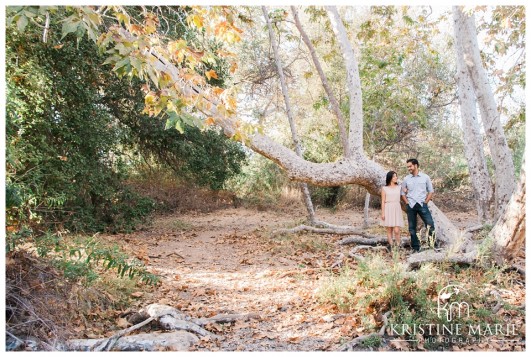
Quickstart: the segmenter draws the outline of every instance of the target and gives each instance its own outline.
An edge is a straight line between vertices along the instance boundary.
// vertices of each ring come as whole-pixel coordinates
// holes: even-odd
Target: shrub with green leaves
[[[110,68],[102,65],[105,58],[91,41],[71,35],[60,39],[61,24],[52,23],[47,42],[43,42],[41,29],[27,27],[23,34],[14,23],[8,27],[6,39],[6,179],[8,225],[28,224],[43,230],[65,228],[74,231],[131,231],[154,210],[154,203],[131,190],[125,183],[128,177],[135,172],[134,164],[151,158],[171,169],[184,181],[218,190],[224,186],[226,180],[239,172],[241,163],[245,158],[241,145],[226,138],[219,131],[188,128],[182,133],[174,129],[165,130],[164,121],[141,114],[144,103],[140,81],[117,77]]]

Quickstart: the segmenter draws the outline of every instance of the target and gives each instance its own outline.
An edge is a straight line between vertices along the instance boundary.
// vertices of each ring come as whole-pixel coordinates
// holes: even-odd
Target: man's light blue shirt
[[[425,201],[427,196],[429,192],[434,192],[434,190],[429,176],[419,171],[415,177],[411,174],[407,175],[402,183],[402,187],[401,194],[403,197],[405,194],[408,200],[409,206],[413,208],[416,203],[418,203],[422,206]],[[407,189],[407,193],[404,193],[404,189]]]

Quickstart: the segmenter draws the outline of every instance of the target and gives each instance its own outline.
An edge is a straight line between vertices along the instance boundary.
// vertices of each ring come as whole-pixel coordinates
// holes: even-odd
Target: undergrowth
[[[109,271],[99,271],[97,279],[91,279],[85,274],[67,276],[68,272],[47,257],[40,257],[21,248],[6,254],[6,280],[5,284],[6,294],[6,350],[17,350],[21,348],[32,350],[57,350],[63,342],[71,338],[98,338],[105,337],[105,333],[116,329],[116,320],[123,311],[132,305],[132,293],[138,290],[142,284],[138,279],[124,279]],[[152,286],[142,286],[142,290],[152,290]],[[25,341],[21,346],[20,341]]]
[[[392,338],[410,340],[413,348],[433,350],[447,350],[461,343],[470,343],[474,338],[479,341],[479,336],[473,336],[477,328],[484,329],[503,322],[498,316],[491,311],[497,302],[496,297],[489,293],[495,284],[500,287],[512,284],[513,279],[507,277],[500,268],[492,267],[463,267],[449,263],[425,264],[415,271],[408,271],[404,262],[405,258],[401,252],[394,250],[390,259],[387,253],[375,253],[366,255],[365,259],[352,266],[347,265],[336,274],[331,274],[317,292],[317,296],[323,304],[334,304],[340,312],[356,314],[364,331],[378,332],[383,323],[381,316],[391,310],[386,333]],[[460,295],[455,294],[455,302],[465,301],[469,309],[465,315],[464,305],[451,322],[452,324],[471,325],[475,327],[464,335],[464,340],[441,339],[434,330],[417,331],[414,326],[426,326],[430,324],[442,326],[449,323],[444,315],[438,313],[439,294],[450,285],[459,286]],[[513,314],[517,314],[518,307],[505,304],[503,306],[513,310]],[[377,341],[370,341],[369,346]],[[452,296],[448,302],[454,301]]]
[[[96,234],[92,237],[82,236],[63,236],[59,233],[46,232],[39,235],[33,235],[30,230],[26,229],[8,234],[6,238],[6,253],[8,254],[18,249],[33,251],[41,258],[47,258],[53,265],[61,270],[67,279],[82,281],[87,285],[99,278],[99,273],[103,270],[113,271],[119,277],[137,278],[144,284],[157,285],[159,278],[148,271],[142,262],[123,253],[117,245],[110,245],[98,239]]]

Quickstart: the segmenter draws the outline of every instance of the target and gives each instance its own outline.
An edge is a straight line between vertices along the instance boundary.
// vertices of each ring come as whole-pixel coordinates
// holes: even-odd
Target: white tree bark
[[[361,104],[361,88],[359,84],[359,73],[357,73],[357,62],[353,66],[351,62],[348,66],[352,72],[354,69],[356,73],[349,75],[351,83],[356,80],[351,78],[358,78],[358,85],[349,84],[349,90],[355,92],[350,101],[350,106],[356,106],[349,111],[356,114],[351,116],[349,143],[349,150],[351,154],[342,160],[331,163],[316,163],[307,161],[300,157],[292,150],[276,142],[270,138],[258,132],[245,136],[244,142],[247,147],[278,164],[285,171],[291,180],[309,183],[319,186],[338,186],[351,184],[360,185],[372,194],[380,196],[381,188],[385,183],[386,170],[377,163],[367,158],[363,152],[362,132],[363,128]],[[158,72],[162,71],[170,75],[175,82],[175,86],[180,88],[183,95],[193,98],[200,95],[211,104],[200,108],[207,116],[212,117],[228,137],[232,137],[238,130],[238,119],[236,115],[227,115],[222,113],[216,108],[221,102],[215,97],[211,96],[199,87],[182,79],[179,75],[177,68],[169,61],[152,49],[144,52],[147,61],[151,61]],[[430,206],[437,230],[438,238],[446,242],[452,242],[458,235],[458,230],[431,201]],[[348,42],[344,28],[340,20],[335,26],[342,28],[342,37],[344,41]],[[348,62],[351,57],[355,60],[352,48],[349,44],[350,55],[344,55]],[[131,37],[128,33],[122,36]]]
[[[509,200],[516,186],[516,181],[513,162],[512,155],[507,143],[503,128],[500,121],[500,116],[490,84],[482,63],[477,38],[474,15],[468,15],[464,13],[462,7],[453,7],[456,25],[459,27],[458,35],[462,41],[465,62],[473,84],[479,105],[483,125],[488,141],[490,150],[495,168],[495,209],[496,217],[498,217]]]
[[[350,115],[348,152],[346,154],[346,158],[364,156],[363,145],[363,120],[361,83],[359,73],[358,61],[348,37],[336,7],[330,6],[325,6],[330,19],[333,31],[337,38],[341,48],[345,63],[347,78],[347,85],[349,96],[349,101]]]
[[[280,81],[285,104],[293,142],[294,144],[296,154],[302,158],[303,156],[299,138],[297,132],[291,105],[287,86],[278,50],[278,45],[276,41],[271,23],[266,7],[262,5],[262,10],[268,27],[269,35],[275,59],[278,74]],[[299,183],[308,214],[308,220],[312,225],[315,224],[315,213],[307,183]]]
[[[344,118],[341,112],[339,104],[328,82],[316,53],[315,49],[308,36],[304,30],[300,21],[297,10],[295,6],[291,6],[292,11],[296,26],[299,31],[304,42],[308,48],[313,62],[315,66],[329,100],[332,110],[336,117],[338,124],[339,132],[343,148],[344,155],[346,156],[349,151],[348,135],[347,135]]]
[[[520,177],[518,185],[509,202],[505,207],[503,212],[496,224],[489,234],[489,238],[493,241],[494,245],[493,249],[496,262],[500,265],[511,262],[525,245],[525,229],[526,207],[525,203],[526,199],[525,168],[525,158],[522,164]]]
[[[463,137],[465,156],[467,160],[471,183],[474,191],[479,219],[483,222],[490,220],[491,216],[489,208],[492,201],[492,185],[489,174],[483,148],[483,141],[480,132],[479,123],[477,119],[477,112],[476,99],[473,86],[465,61],[460,33],[462,30],[457,8],[454,6],[454,36],[457,61],[457,81],[463,133]]]

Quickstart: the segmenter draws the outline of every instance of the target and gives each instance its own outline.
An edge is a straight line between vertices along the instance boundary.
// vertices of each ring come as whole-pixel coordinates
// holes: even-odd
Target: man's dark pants
[[[431,236],[435,233],[434,228],[434,223],[430,212],[426,203],[421,204],[417,203],[412,207],[406,204],[407,210],[407,214],[409,231],[411,238],[411,246],[413,250],[418,251],[420,250],[420,241],[417,235],[416,229],[417,225],[417,214],[420,216],[425,225],[430,227],[429,230],[429,235]]]

